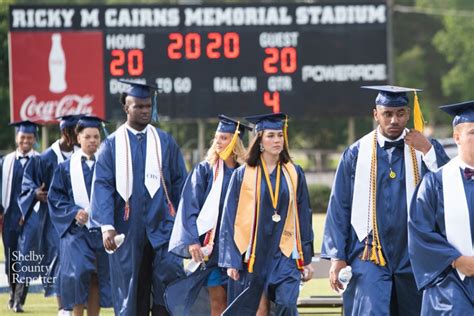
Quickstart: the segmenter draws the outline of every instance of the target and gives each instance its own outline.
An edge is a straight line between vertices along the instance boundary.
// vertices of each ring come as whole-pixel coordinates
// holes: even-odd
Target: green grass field
[[[49,316],[57,314],[57,306],[55,298],[44,298],[43,294],[29,294],[25,306],[25,315]],[[335,295],[329,287],[328,279],[314,279],[305,284],[300,294],[301,297],[308,297],[312,295]],[[325,216],[324,214],[315,214],[313,217],[313,227],[315,235],[314,247],[315,251],[319,253],[322,239],[322,233]],[[14,315],[7,308],[8,294],[0,294],[0,315]],[[113,315],[113,309],[105,309],[101,311],[101,315]],[[0,262],[4,260],[3,241],[0,245]],[[318,310],[318,315],[325,315],[319,313],[326,311],[330,314],[331,310],[325,310]],[[310,311],[312,310],[305,310],[305,313]]]

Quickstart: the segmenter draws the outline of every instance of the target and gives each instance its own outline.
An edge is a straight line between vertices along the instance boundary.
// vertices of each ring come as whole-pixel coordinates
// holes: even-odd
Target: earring
[[[260,152],[264,152],[264,150],[265,150],[263,145],[261,143],[260,146]]]

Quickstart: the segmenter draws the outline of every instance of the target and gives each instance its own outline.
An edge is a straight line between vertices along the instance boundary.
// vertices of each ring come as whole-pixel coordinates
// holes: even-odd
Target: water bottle
[[[344,292],[346,288],[352,277],[352,270],[351,266],[346,266],[345,268],[341,269],[338,275],[338,279],[341,284],[342,284],[344,289],[340,292]]]
[[[114,240],[117,247],[117,249],[123,244],[125,237],[125,235],[123,234],[119,234],[114,237]],[[108,254],[112,254],[115,252],[113,251],[105,249]]]
[[[203,263],[204,262],[197,262],[191,259],[189,263],[186,266],[184,270],[185,270],[186,275],[189,275],[196,271]],[[208,245],[200,248],[204,256],[207,257],[211,254],[212,250],[212,246]]]
[[[52,44],[51,48],[48,62],[50,78],[49,90],[53,93],[60,93],[64,92],[67,88],[66,77],[66,60],[64,51],[62,46],[60,33],[54,33],[51,38],[52,40]]]

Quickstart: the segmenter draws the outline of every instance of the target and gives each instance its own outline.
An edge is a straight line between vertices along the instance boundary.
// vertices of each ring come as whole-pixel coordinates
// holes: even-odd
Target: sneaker
[[[67,311],[67,310],[62,309],[58,311],[58,316],[72,316],[72,315],[71,311]]]
[[[14,304],[12,309],[14,313],[23,313],[24,311],[22,305],[18,303],[19,304]]]

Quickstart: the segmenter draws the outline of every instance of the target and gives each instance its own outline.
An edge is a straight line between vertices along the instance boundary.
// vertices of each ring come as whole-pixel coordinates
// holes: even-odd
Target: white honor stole
[[[196,223],[198,231],[198,235],[200,236],[215,228],[217,224],[219,212],[219,207],[222,190],[224,174],[224,162],[221,158],[214,165],[212,169],[213,179],[212,186],[210,191],[205,201],[197,218]],[[210,240],[211,244],[214,240]],[[216,176],[216,171],[217,173],[217,179]]]
[[[468,206],[460,168],[460,164],[461,162],[459,157],[455,157],[447,164],[443,167],[442,172],[443,195],[444,201],[444,216],[446,228],[446,233],[448,241],[453,246],[464,256],[471,256],[474,254],[472,242],[472,234],[470,226],[470,219]],[[465,275],[457,269],[458,274],[463,281],[465,279]]]
[[[117,191],[124,201],[128,201],[133,192],[133,169],[129,135],[128,134],[126,124],[123,124],[115,133],[115,161],[116,187]],[[161,185],[161,176],[160,172],[162,160],[162,154],[160,138],[156,128],[149,124],[146,127],[147,136],[145,166],[145,186],[149,193],[152,199]]]
[[[65,160],[63,156],[60,148],[59,145],[60,140],[56,140],[51,146],[52,151],[56,154],[57,158],[57,162],[58,164],[63,162]]]
[[[71,156],[70,163],[70,177],[74,203],[78,206],[85,210],[90,215],[90,200],[87,192],[82,166],[82,159],[83,154],[82,150],[78,150]],[[95,179],[95,167],[94,169],[93,176],[91,186],[91,196],[93,191]],[[86,224],[86,228],[90,228],[90,217]],[[96,159],[98,157],[95,155]]]
[[[370,182],[371,164],[375,133],[375,130],[360,139],[355,175],[351,217],[351,224],[355,231],[360,242],[362,242],[367,236],[368,232],[372,231],[372,212],[369,212],[370,200],[370,190],[369,186]],[[411,156],[411,151],[409,146],[405,144],[404,149],[406,201],[407,208],[407,212],[409,211],[410,203],[416,187],[415,178],[415,169],[414,162]],[[421,152],[415,150],[416,156],[417,170],[421,173],[421,168],[422,156]],[[377,139],[375,145],[377,147]],[[377,164],[377,156],[375,160]],[[377,166],[374,167],[377,171]],[[417,176],[420,178],[421,174]],[[375,150],[375,156],[377,151]]]
[[[17,152],[15,151],[5,156],[2,167],[2,200],[1,202],[5,212],[6,212],[10,204],[13,175],[14,164],[16,157]],[[38,152],[32,150],[33,152],[32,156],[38,155]],[[39,201],[35,207],[39,205]]]

